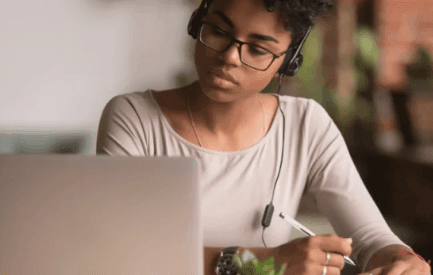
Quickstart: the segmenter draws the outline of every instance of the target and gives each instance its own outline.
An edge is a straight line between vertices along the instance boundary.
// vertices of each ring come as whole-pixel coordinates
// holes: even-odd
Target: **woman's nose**
[[[224,51],[219,53],[219,59],[225,61],[226,63],[233,64],[239,66],[242,64],[240,57],[240,47],[238,43],[234,42]]]

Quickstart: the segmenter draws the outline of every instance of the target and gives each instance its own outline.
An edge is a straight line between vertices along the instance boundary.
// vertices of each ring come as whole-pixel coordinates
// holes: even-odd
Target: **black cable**
[[[280,165],[276,181],[274,187],[273,193],[271,201],[271,205],[272,204],[274,196],[276,184],[279,178],[282,165],[284,152],[284,147],[285,139],[284,141],[285,135],[285,117],[280,105],[280,101],[278,105],[283,117],[283,140],[282,153]],[[276,93],[280,94],[280,90],[281,84],[282,74],[279,75],[279,79],[278,92]]]
[[[269,226],[271,221],[274,208],[272,203],[274,198],[275,191],[277,182],[278,181],[282,165],[284,152],[285,130],[285,117],[280,105],[280,99],[278,105],[281,112],[283,116],[283,141],[281,160],[277,178],[274,185],[273,192],[270,204],[266,206],[264,215],[262,221],[263,230],[262,233],[262,240],[265,247],[267,247],[264,240],[264,230]],[[279,75],[279,80],[278,89],[277,93],[280,94],[280,93],[282,74]]]

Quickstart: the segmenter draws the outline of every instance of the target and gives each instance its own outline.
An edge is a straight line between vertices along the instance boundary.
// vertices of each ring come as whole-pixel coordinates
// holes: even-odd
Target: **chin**
[[[207,98],[212,101],[219,102],[226,102],[231,101],[231,100],[236,93],[234,90],[221,89],[212,85],[210,85],[201,79],[198,81],[201,92],[201,94]]]

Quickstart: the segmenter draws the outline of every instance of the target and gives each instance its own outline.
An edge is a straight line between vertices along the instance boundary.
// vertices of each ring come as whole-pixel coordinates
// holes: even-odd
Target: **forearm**
[[[399,245],[391,245],[386,247],[385,247],[376,252],[371,258],[368,263],[365,270],[368,271],[373,269],[379,267],[390,264],[400,251],[407,250],[413,251],[412,250],[405,246]]]
[[[204,274],[207,275],[215,275],[215,270],[219,256],[220,256],[221,252],[224,248],[222,247],[205,247],[204,250]],[[247,248],[241,247],[239,251],[240,255],[247,249],[250,251],[260,260],[266,259],[272,256],[272,253],[273,249],[271,248],[263,248],[259,247],[255,248]]]

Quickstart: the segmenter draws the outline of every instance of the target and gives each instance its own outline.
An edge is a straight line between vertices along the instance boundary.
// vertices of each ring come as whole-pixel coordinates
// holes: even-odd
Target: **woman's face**
[[[239,54],[239,45],[235,42],[224,52],[218,52],[202,44],[198,37],[195,52],[195,63],[199,78],[199,84],[204,94],[215,101],[224,102],[248,97],[257,94],[265,88],[276,74],[286,56],[275,59],[270,67],[265,71],[259,71],[242,63]],[[209,9],[205,21],[211,23],[240,41],[251,43],[266,49],[275,54],[286,51],[291,41],[289,31],[285,30],[276,12],[268,12],[262,0],[214,0]],[[233,81],[225,81],[215,75],[225,78],[231,78]],[[245,45],[242,51],[246,50]]]

